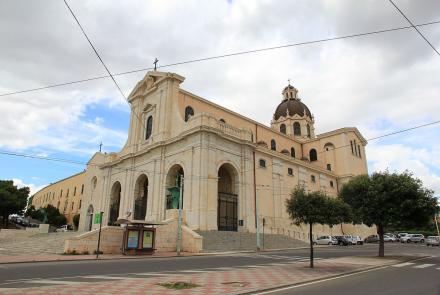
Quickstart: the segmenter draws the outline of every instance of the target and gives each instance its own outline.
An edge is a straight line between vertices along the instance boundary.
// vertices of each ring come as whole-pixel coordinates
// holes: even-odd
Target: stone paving
[[[307,262],[298,262],[289,264],[258,266],[245,266],[230,268],[224,268],[216,270],[190,270],[178,273],[144,273],[97,276],[90,276],[52,279],[48,280],[35,280],[31,282],[22,282],[19,288],[0,288],[0,294],[108,294],[240,294],[304,282],[347,273],[371,267],[372,263],[357,263],[355,259],[349,262],[336,259],[331,259],[317,262],[314,269],[310,269]],[[192,289],[174,290],[160,286],[159,283],[174,282],[178,281],[195,283],[201,286]],[[26,283],[33,283],[38,286],[23,288]],[[91,282],[83,281],[88,279],[96,281]],[[97,282],[97,278],[103,280]],[[385,260],[379,263],[384,264]]]

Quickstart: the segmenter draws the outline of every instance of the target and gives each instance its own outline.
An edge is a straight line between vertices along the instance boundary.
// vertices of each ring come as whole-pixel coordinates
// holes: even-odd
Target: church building
[[[99,226],[92,222],[94,214],[103,211],[103,225],[114,225],[118,219],[143,220],[159,222],[168,219],[176,206],[174,194],[181,191],[183,196],[183,216],[186,224],[190,229],[200,231],[225,231],[256,232],[256,219],[264,220],[266,231],[306,240],[307,228],[293,226],[286,211],[285,202],[294,186],[301,185],[310,191],[324,190],[329,196],[336,197],[342,185],[355,175],[368,173],[365,150],[366,141],[356,127],[347,127],[320,134],[315,134],[315,117],[300,97],[297,89],[289,84],[281,91],[280,103],[276,109],[269,127],[211,102],[181,88],[185,78],[175,73],[151,71],[138,83],[129,96],[131,111],[127,142],[119,153],[96,153],[89,162],[85,174],[79,230],[89,231]],[[332,230],[322,225],[316,228],[314,233],[329,234],[345,233],[364,236],[376,231],[365,226],[342,225]]]

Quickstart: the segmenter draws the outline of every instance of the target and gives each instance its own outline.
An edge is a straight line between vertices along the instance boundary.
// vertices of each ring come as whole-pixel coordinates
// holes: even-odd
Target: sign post
[[[99,227],[98,238],[96,254],[96,259],[98,259],[99,258],[100,246],[101,231],[102,225],[102,218],[103,212],[101,211],[100,213],[96,214],[94,220],[94,224],[98,224],[99,222]]]
[[[183,200],[182,196],[183,192],[183,183],[184,179],[182,174],[180,177],[180,194],[179,198],[178,217],[178,221],[177,246],[176,244],[177,255],[180,256],[181,254],[182,234],[182,214]]]

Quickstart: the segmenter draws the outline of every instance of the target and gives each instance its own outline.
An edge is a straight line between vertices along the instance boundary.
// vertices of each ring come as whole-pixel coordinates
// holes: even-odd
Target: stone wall
[[[98,229],[86,232],[75,237],[66,240],[65,243],[64,253],[71,253],[74,251],[81,254],[87,252],[92,255],[97,249],[98,234],[99,230]],[[123,232],[123,227],[103,226],[101,232],[100,252],[101,251],[106,254],[121,254],[122,250]]]

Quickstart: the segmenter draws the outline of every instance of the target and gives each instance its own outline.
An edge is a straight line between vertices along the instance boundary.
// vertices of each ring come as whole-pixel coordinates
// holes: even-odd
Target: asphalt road
[[[21,263],[0,265],[0,288],[12,288],[23,287],[23,282],[27,280],[44,279],[55,279],[93,275],[123,275],[139,273],[153,273],[176,272],[190,270],[215,270],[224,267],[233,267],[251,265],[262,265],[276,263],[303,261],[308,259],[309,249],[296,249],[298,250],[275,251],[255,253],[243,253],[214,256],[200,256],[173,258],[148,258],[113,260],[59,262],[41,263]],[[420,280],[420,288],[437,288],[440,281],[440,271],[432,267],[424,269],[413,269],[408,267],[379,270],[323,283],[331,289],[332,288],[340,294],[341,286],[337,282],[345,282],[354,288],[357,295],[365,289],[380,287],[382,291],[387,292],[392,288],[409,285],[413,287],[419,285],[418,281]],[[373,256],[377,254],[377,245],[365,245],[361,246],[326,246],[315,249],[315,258],[322,259],[349,256]],[[440,247],[435,248],[412,244],[386,244],[386,255],[425,255],[438,256],[431,258],[436,261],[428,264],[437,264],[440,269]],[[289,290],[282,291],[278,294],[322,294],[320,284],[301,287],[301,291],[312,293],[305,293]],[[395,294],[394,292],[388,293],[382,293],[374,289],[371,294]],[[362,278],[363,284],[358,284],[355,278]],[[374,280],[378,276],[382,283],[378,284]],[[362,286],[362,291],[357,290]],[[414,294],[426,294],[416,292]],[[425,293],[428,294],[440,294],[436,293]]]
[[[440,295],[440,257],[431,258],[419,260],[410,264],[401,264],[396,266],[392,266],[333,279],[314,282],[314,283],[283,288],[279,291],[263,292],[257,294],[284,295],[293,295],[297,294],[306,295],[314,295],[318,294],[333,295],[347,294],[366,295],[376,294],[387,295],[395,294],[404,295],[414,294],[431,295]]]

